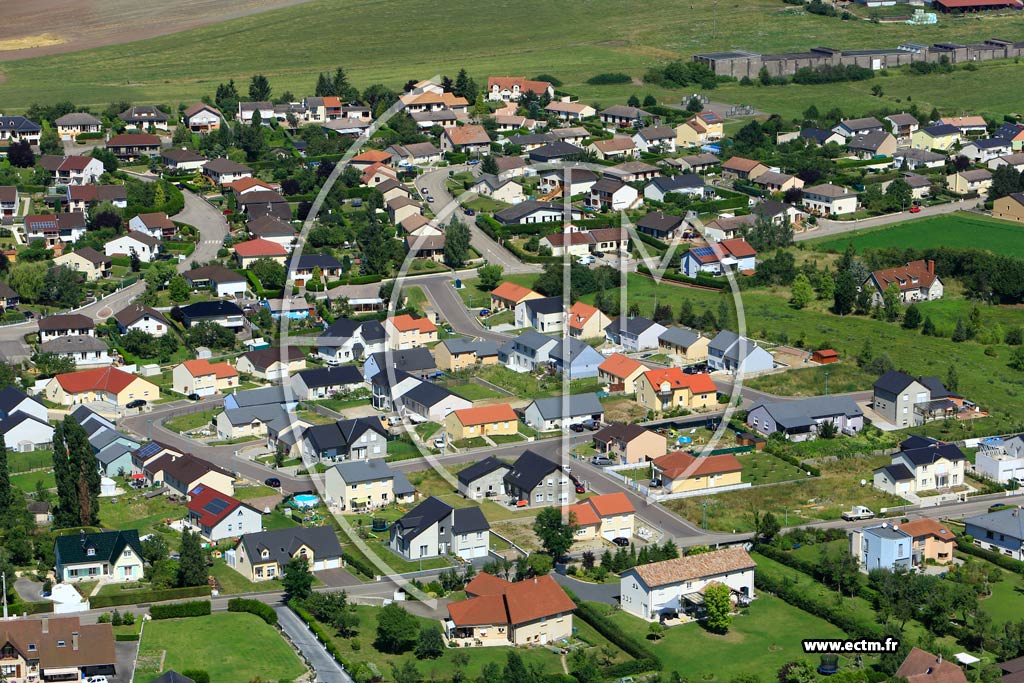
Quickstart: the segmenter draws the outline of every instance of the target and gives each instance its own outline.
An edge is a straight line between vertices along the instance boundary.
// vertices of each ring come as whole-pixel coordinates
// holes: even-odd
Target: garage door
[[[318,571],[328,569],[335,569],[341,567],[341,558],[330,558],[324,560],[314,561],[313,571]]]
[[[472,558],[482,558],[487,556],[487,545],[480,545],[472,548],[471,555]]]

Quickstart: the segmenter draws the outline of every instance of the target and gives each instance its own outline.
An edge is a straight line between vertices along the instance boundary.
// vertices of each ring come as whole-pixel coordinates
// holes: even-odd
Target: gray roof
[[[39,349],[41,353],[70,354],[80,352],[91,352],[108,351],[108,344],[101,339],[88,335],[67,335],[41,343]]]
[[[596,393],[590,393],[573,395],[566,397],[558,396],[550,398],[536,399],[533,404],[545,420],[603,414],[604,409]],[[565,398],[569,399],[563,402]]]
[[[886,523],[876,526],[865,528],[862,533],[869,533],[877,537],[885,539],[896,540],[904,539],[910,536],[908,533]]]
[[[112,462],[125,455],[130,455],[134,449],[121,444],[112,444],[97,453],[95,457],[101,463],[106,467]]]
[[[449,352],[454,354],[467,353],[475,353],[477,357],[489,357],[498,355],[498,348],[496,343],[492,341],[482,340],[473,340],[465,338],[455,338],[442,341],[441,344],[446,347]]]
[[[875,390],[880,389],[889,393],[898,394],[911,384],[917,380],[913,377],[901,371],[893,370],[888,370],[872,385]]]
[[[488,458],[477,462],[462,470],[457,473],[458,480],[464,484],[468,485],[480,478],[499,469],[511,469],[511,465],[490,455]]]
[[[562,203],[544,201],[528,200],[499,211],[495,213],[495,218],[502,222],[517,221],[523,217],[539,210],[551,210],[560,213],[564,213],[565,209]]]
[[[985,530],[1004,535],[1014,539],[1024,540],[1024,515],[1018,506],[994,512],[964,519],[965,524],[973,525]]]
[[[515,344],[536,351],[541,349],[553,342],[558,342],[555,338],[547,336],[533,330],[528,330],[511,341]]]
[[[416,537],[424,531],[444,519],[452,513],[453,507],[438,498],[431,496],[412,509],[395,523],[397,533],[408,540]]]
[[[298,399],[293,392],[286,392],[284,388],[280,386],[273,386],[234,392],[232,395],[239,408],[246,407],[252,407],[264,405],[273,405],[277,406],[287,400],[291,402],[297,401]]]
[[[659,336],[659,340],[671,344],[682,347],[688,347],[701,338],[701,335],[697,332],[688,328],[684,328],[670,327]]]
[[[891,137],[889,133],[882,131],[875,131],[855,136],[847,145],[850,149],[860,149],[872,151],[876,151],[887,139]]]
[[[763,406],[781,428],[793,428],[812,425],[816,420],[841,415],[848,417],[863,416],[862,412],[853,399],[847,396],[817,396],[804,399],[761,403],[753,409]]]
[[[446,388],[431,382],[421,382],[404,394],[404,397],[429,409],[451,396],[461,397]]]
[[[473,507],[458,508],[454,510],[452,530],[455,534],[463,534],[472,532],[489,530],[489,524],[484,515],[482,510],[478,507],[472,506]]]
[[[563,299],[560,295],[555,297],[545,297],[529,300],[522,302],[525,307],[537,314],[559,314],[563,312]]]
[[[345,461],[334,466],[346,484],[360,483],[385,479],[394,479],[396,472],[392,471],[382,457],[373,459]]]
[[[556,360],[569,361],[570,363],[583,354],[589,352],[599,361],[603,360],[603,356],[588,344],[574,337],[568,337],[560,341],[549,353],[549,357]],[[567,349],[563,341],[568,341]],[[563,354],[563,350],[567,350],[567,356]]]
[[[275,429],[282,429],[295,420],[282,405],[276,403],[241,407],[234,409],[225,409],[224,415],[232,425],[238,425],[247,424],[257,420],[268,425],[268,427]]]
[[[268,551],[269,559],[275,561],[282,567],[290,561],[293,553],[297,552],[300,547],[304,545],[310,548],[317,559],[336,558],[343,554],[333,527],[328,526],[318,527],[292,527],[247,534],[243,535],[240,540],[249,558],[260,558],[264,549]]]
[[[739,335],[731,330],[721,330],[709,343],[709,350],[715,350],[723,353],[730,349],[739,339]]]

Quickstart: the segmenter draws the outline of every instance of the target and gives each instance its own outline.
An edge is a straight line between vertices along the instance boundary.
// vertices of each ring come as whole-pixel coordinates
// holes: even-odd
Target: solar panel
[[[161,446],[155,442],[150,442],[142,447],[138,450],[138,454],[143,457],[154,454],[160,450]]]
[[[224,509],[228,507],[228,502],[222,499],[213,499],[204,506],[204,511],[214,515],[219,515]]]
[[[714,250],[710,247],[697,247],[692,250],[696,256],[702,257],[706,256],[710,256],[714,254]]]

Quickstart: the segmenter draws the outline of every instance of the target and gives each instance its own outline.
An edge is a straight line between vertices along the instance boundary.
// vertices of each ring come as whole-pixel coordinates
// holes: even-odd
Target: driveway
[[[133,680],[136,661],[138,650],[140,645],[140,641],[119,641],[115,643],[116,671],[116,675],[107,677],[110,683],[129,683]]]
[[[345,569],[340,568],[338,569],[332,569],[322,570],[315,573],[316,577],[320,580],[327,586],[333,588],[344,588],[357,585],[361,585],[361,581],[355,577]]]
[[[565,588],[571,591],[583,601],[596,602],[614,605],[619,605],[620,583],[597,584],[576,579],[570,576],[554,573],[557,582]]]
[[[43,584],[40,582],[36,582],[26,578],[18,578],[15,583],[15,589],[18,595],[26,602],[38,602],[43,600],[42,593],[42,588]]]
[[[273,608],[278,615],[279,625],[310,666],[314,669],[316,676],[315,680],[319,683],[353,683],[353,680],[341,666],[327,651],[324,646],[298,617],[286,606],[277,605]]]

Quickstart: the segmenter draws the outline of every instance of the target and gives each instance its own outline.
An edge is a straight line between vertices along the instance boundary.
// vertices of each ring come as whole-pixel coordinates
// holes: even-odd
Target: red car
[[[909,210],[910,213],[918,213],[922,210],[920,206],[912,206]]]

